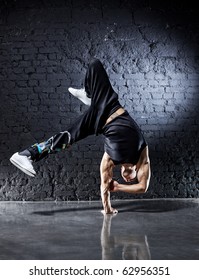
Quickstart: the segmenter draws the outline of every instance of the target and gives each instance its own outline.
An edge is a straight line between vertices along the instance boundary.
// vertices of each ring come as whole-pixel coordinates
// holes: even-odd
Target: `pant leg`
[[[109,79],[107,73],[99,59],[95,59],[93,60],[92,60],[88,67],[85,78],[85,90],[87,94],[88,97],[92,99],[92,101],[96,104],[99,100],[103,99],[106,95],[111,95],[114,91],[112,87]]]
[[[95,129],[95,120],[97,117],[97,111],[92,109],[94,108],[92,107],[90,107],[83,115],[78,118],[68,130],[71,136],[70,143],[70,145],[83,139],[89,136],[89,135],[93,135],[95,132],[94,127]]]
[[[89,108],[86,112],[75,121],[66,131],[62,132],[60,132],[51,137],[47,140],[40,143],[37,143],[28,148],[28,150],[31,154],[31,158],[35,161],[38,161],[49,155],[66,149],[74,143],[79,141],[85,138],[90,135],[94,134],[94,121],[96,117],[95,113],[97,113],[91,108]]]
[[[45,157],[49,154],[58,152],[65,149],[69,146],[78,141],[85,138],[90,135],[95,134],[101,134],[101,129],[104,125],[108,117],[112,112],[113,110],[117,110],[117,108],[121,107],[118,100],[118,95],[114,91],[112,87],[107,74],[103,66],[99,60],[95,59],[90,63],[86,74],[85,81],[85,89],[88,95],[91,99],[91,105],[87,111],[75,121],[75,122],[67,131],[61,132],[51,137],[46,141],[40,143],[35,144],[28,149],[32,156],[33,160],[37,161]]]
[[[44,158],[50,154],[58,152],[67,148],[70,144],[69,145],[71,136],[69,132],[67,131],[63,131],[65,132],[60,132],[51,137],[47,140],[39,143],[36,143],[27,149],[31,155],[31,159],[34,161],[38,161]]]
[[[101,130],[109,116],[117,110],[121,106],[118,100],[118,95],[113,89],[109,79],[107,73],[102,64],[98,59],[94,59],[89,65],[86,73],[85,80],[85,89],[87,96],[91,98],[91,107],[93,111],[95,111],[94,127],[95,134],[100,134]]]

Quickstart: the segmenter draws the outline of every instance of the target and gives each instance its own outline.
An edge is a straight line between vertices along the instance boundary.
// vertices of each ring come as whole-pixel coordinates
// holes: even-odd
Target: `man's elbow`
[[[148,184],[143,184],[140,189],[140,193],[146,193],[148,189]]]

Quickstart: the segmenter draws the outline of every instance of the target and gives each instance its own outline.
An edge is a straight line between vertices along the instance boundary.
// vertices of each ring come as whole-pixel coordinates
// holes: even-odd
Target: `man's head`
[[[131,182],[135,180],[137,175],[136,165],[130,164],[122,164],[121,169],[121,175],[123,179],[127,182]]]

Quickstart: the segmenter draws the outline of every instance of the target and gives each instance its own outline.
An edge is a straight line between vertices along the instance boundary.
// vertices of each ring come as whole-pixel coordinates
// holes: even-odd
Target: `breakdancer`
[[[13,154],[10,160],[15,166],[30,176],[34,177],[36,173],[34,169],[33,164],[49,155],[66,149],[74,143],[93,134],[97,135],[104,134],[104,154],[102,158],[100,166],[101,186],[101,196],[103,207],[102,213],[107,214],[112,214],[117,213],[117,210],[111,207],[110,196],[110,192],[122,191],[134,194],[144,193],[148,189],[150,178],[150,164],[148,146],[137,124],[119,102],[117,93],[113,90],[107,74],[102,64],[98,59],[94,59],[89,65],[86,74],[84,88],[80,89],[68,88],[69,92],[80,100],[85,104],[89,106],[88,110],[84,114],[78,118],[74,124],[65,131],[59,133],[51,137],[46,141],[35,144],[20,152]],[[127,184],[120,184],[113,179],[113,170],[116,165],[121,165],[121,176]]]

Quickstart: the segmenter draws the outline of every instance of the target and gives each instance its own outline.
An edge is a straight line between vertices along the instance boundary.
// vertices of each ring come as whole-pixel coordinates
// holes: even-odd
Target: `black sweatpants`
[[[88,110],[73,123],[73,125],[63,132],[61,132],[49,138],[48,140],[38,144],[34,144],[34,145],[28,149],[31,153],[33,160],[37,161],[49,154],[63,150],[74,143],[90,135],[95,134],[97,135],[102,133],[102,129],[105,124],[108,117],[121,107],[121,106],[118,100],[118,95],[114,91],[112,87],[107,74],[101,62],[97,58],[90,63],[86,73],[85,80],[85,90],[89,98],[91,98],[91,105]]]

